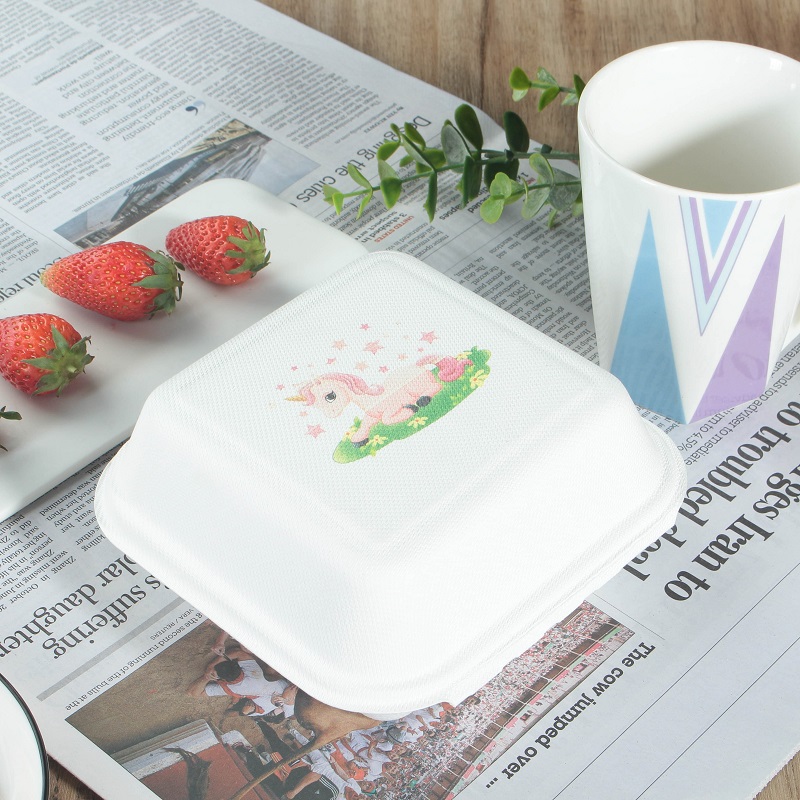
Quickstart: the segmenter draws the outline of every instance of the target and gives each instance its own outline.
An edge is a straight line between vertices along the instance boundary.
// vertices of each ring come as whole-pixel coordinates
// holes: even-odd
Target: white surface
[[[45,780],[46,770],[43,747],[26,708],[5,683],[0,679],[0,799],[5,800],[42,800],[45,796]]]
[[[366,256],[183,371],[149,397],[132,437],[100,477],[95,506],[99,525],[113,542],[293,682],[326,703],[388,719],[443,700],[456,703],[481,686],[671,525],[685,487],[685,470],[676,449],[661,432],[641,419],[617,379],[413,258],[392,252]],[[319,390],[320,406],[288,401],[312,376],[331,371],[361,375],[368,384],[390,385],[389,376],[423,355],[455,356],[474,347],[491,352],[486,382],[431,425],[352,463],[336,463],[332,452],[361,411],[352,404],[336,417]]]
[[[9,452],[0,452],[3,479],[0,483],[0,519],[6,518],[127,437],[149,392],[172,374],[365,252],[360,244],[251,184],[235,180],[214,180],[184,194],[116,237],[163,250],[165,236],[173,226],[198,217],[228,213],[242,216],[267,229],[267,245],[272,253],[271,264],[247,283],[231,287],[218,287],[185,270],[183,298],[173,314],[130,323],[111,320],[64,300],[38,284],[3,303],[3,316],[46,311],[64,317],[83,335],[91,335],[90,351],[96,358],[60,397],[29,397],[2,381],[0,403],[20,412],[23,421],[3,423],[0,435]]]

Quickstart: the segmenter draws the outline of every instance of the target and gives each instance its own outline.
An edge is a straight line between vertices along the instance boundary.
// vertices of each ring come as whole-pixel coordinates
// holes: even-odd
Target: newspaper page
[[[430,141],[459,102],[248,0],[229,0],[222,9],[208,0],[118,0],[111,6],[84,0],[0,0],[0,31],[7,46],[0,61],[2,117],[0,220],[0,304],[31,287],[45,264],[64,253],[104,241],[198,183],[224,176],[250,180],[373,248],[408,251],[589,359],[595,358],[590,297],[580,219],[548,231],[544,220],[522,221],[511,208],[494,227],[479,221],[478,202],[459,210],[455,186],[444,187],[435,221],[430,225],[415,192],[388,212],[377,200],[359,221],[352,209],[337,217],[323,199],[324,185],[349,187],[348,162],[375,178],[376,151],[394,123],[413,121]],[[249,796],[426,798],[750,797],[797,748],[797,702],[791,689],[798,662],[796,626],[800,463],[800,345],[787,349],[765,393],[751,403],[685,427],[641,411],[671,435],[687,463],[690,484],[675,526],[488,683],[456,707],[444,703],[348,735],[269,777]],[[44,732],[49,752],[104,797],[227,798],[314,737],[293,712],[297,689],[102,537],[92,511],[93,486],[113,451],[0,525],[0,670],[25,695]],[[502,147],[501,131],[486,121],[486,131]],[[218,49],[219,36],[240,43],[236,49]],[[520,564],[520,581],[536,564]]]

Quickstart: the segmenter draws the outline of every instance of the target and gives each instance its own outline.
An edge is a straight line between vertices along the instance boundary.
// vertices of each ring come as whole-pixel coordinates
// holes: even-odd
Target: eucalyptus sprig
[[[585,82],[577,74],[573,75],[573,85],[569,87],[561,86],[553,75],[543,68],[538,68],[536,79],[532,81],[520,67],[516,67],[512,71],[509,78],[509,82],[512,89],[512,96],[515,101],[519,101],[525,97],[530,89],[536,89],[541,91],[537,107],[540,112],[561,94],[565,94],[561,105],[576,105],[585,86]]]
[[[457,185],[463,208],[478,196],[484,184],[489,190],[488,198],[481,205],[480,214],[488,222],[497,222],[506,206],[522,200],[521,215],[528,220],[550,205],[548,224],[553,225],[559,212],[567,211],[577,216],[582,213],[580,178],[552,165],[551,161],[569,161],[578,164],[578,153],[557,151],[547,144],[529,151],[530,137],[524,121],[512,110],[503,114],[503,127],[507,146],[504,150],[484,149],[484,137],[476,111],[465,103],[455,109],[453,121],[447,120],[441,130],[440,147],[431,147],[413,123],[405,123],[402,129],[391,124],[392,138],[383,142],[376,151],[379,183],[374,186],[352,162],[347,165],[347,172],[357,187],[346,193],[330,185],[323,188],[325,200],[340,214],[349,200],[360,199],[356,217],[362,215],[377,192],[387,208],[392,208],[401,197],[406,184],[422,180],[427,181],[427,195],[424,206],[430,221],[434,218],[437,206],[440,174],[451,172],[462,175]],[[564,95],[562,105],[576,105],[585,84],[576,74],[570,87],[561,86],[549,72],[540,67],[533,82],[521,68],[514,68],[509,79],[514,99],[522,99],[530,89],[540,90],[538,109],[542,110],[560,95]],[[527,161],[535,174],[531,179],[519,178],[521,161]],[[388,162],[401,148],[404,152],[396,168]],[[412,165],[413,171],[397,172]]]

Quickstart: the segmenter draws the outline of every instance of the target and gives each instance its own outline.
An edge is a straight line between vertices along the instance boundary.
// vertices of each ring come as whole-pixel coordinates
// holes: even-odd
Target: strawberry
[[[184,223],[169,231],[166,238],[166,251],[186,267],[207,280],[222,285],[239,284],[251,278],[268,264],[271,253],[265,251],[265,230],[256,228],[252,223],[240,217],[227,215],[208,217]]]
[[[93,356],[87,354],[88,337],[83,337],[65,320],[49,313],[36,313],[0,319],[0,374],[17,388],[30,395],[54,393],[58,396],[68,383],[84,371],[85,366],[93,360]]]
[[[130,321],[141,319],[161,311],[171,313],[181,296],[182,282],[177,270],[179,265],[163,253],[153,251],[139,244],[119,241],[95,246],[57,260],[45,269],[40,278],[42,284],[56,294],[91,310],[117,320]]]
[[[6,406],[2,406],[4,407],[0,407],[0,419],[17,420],[21,420],[21,416],[18,412],[12,411],[8,411]],[[7,451],[7,448],[0,442],[0,449]]]

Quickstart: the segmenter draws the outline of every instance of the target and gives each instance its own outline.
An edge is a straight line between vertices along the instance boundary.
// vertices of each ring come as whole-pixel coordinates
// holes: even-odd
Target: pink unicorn
[[[443,382],[451,382],[461,377],[466,367],[474,362],[467,359],[458,359],[448,356],[425,356],[412,365],[396,370],[388,375],[383,385],[368,385],[361,377],[351,374],[334,372],[324,374],[300,386],[298,395],[286,399],[304,402],[308,405],[318,407],[327,417],[338,417],[351,402],[363,410],[364,414],[361,424],[350,441],[357,447],[362,447],[368,442],[370,429],[378,422],[388,425],[396,424],[409,419],[421,408],[425,407],[443,387]],[[438,368],[438,377],[431,370],[434,366]]]

